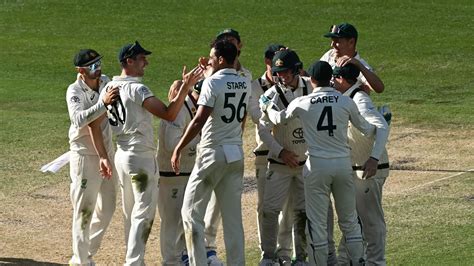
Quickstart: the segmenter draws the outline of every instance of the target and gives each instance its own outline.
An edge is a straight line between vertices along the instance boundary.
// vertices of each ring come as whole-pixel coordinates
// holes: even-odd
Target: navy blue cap
[[[120,62],[121,62],[128,58],[133,57],[139,54],[143,54],[148,55],[152,53],[151,51],[148,51],[143,48],[139,43],[138,41],[134,41],[136,42],[133,44],[128,44],[122,47],[120,51],[119,50],[118,58]]]

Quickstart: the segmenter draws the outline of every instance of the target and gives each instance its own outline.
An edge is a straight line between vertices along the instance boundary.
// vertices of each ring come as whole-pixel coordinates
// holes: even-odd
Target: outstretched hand
[[[183,85],[188,88],[195,85],[197,82],[203,78],[203,69],[199,66],[197,66],[187,73],[186,70],[186,66],[183,67],[182,75]]]

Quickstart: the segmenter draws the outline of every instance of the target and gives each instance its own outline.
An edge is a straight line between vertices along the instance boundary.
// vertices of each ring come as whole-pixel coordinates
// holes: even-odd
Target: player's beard
[[[93,80],[98,80],[101,76],[101,70],[99,69],[93,72],[86,71],[85,75],[86,77],[87,78]]]

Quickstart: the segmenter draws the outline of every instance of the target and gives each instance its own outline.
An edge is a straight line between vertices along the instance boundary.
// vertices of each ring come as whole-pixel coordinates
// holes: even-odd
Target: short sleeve
[[[134,96],[133,98],[135,102],[139,105],[142,105],[145,99],[149,98],[154,96],[153,92],[147,87],[143,85],[139,86],[137,86],[133,92],[134,92]]]
[[[200,95],[198,101],[198,105],[201,105],[209,107],[214,107],[216,99],[216,97],[215,92],[213,92],[211,87],[211,83],[210,79],[205,79],[203,83]]]

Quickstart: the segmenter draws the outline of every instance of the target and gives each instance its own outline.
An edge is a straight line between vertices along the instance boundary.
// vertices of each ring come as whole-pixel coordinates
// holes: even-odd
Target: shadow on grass
[[[36,261],[31,259],[21,258],[1,258],[0,256],[0,265],[26,265],[45,266],[53,266],[66,265],[64,264],[52,263],[48,262]]]

